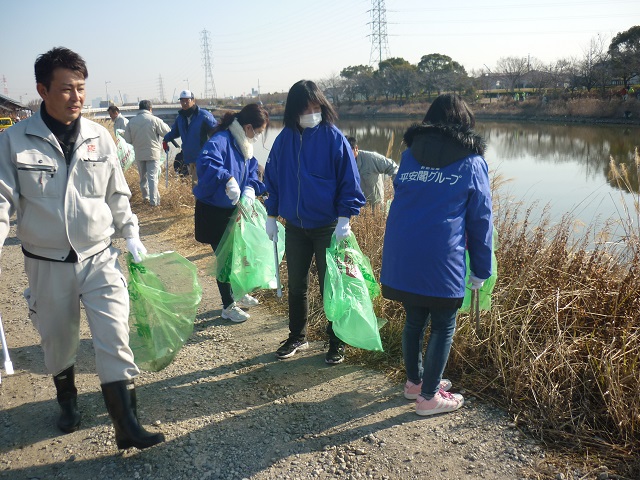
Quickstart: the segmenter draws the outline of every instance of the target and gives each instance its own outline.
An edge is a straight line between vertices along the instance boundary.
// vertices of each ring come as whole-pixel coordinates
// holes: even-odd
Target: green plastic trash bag
[[[352,346],[368,350],[383,351],[379,330],[378,320],[374,312],[372,300],[380,294],[380,287],[373,274],[369,259],[361,252],[353,232],[345,239],[338,242],[333,234],[330,246],[326,251],[326,257],[327,267],[325,276],[323,300],[325,313],[328,320],[332,322],[333,331],[339,339]]]
[[[117,130],[116,132],[116,137],[115,141],[117,149],[117,156],[120,163],[123,171],[125,171],[134,163],[135,159],[135,155],[133,146],[127,143]]]
[[[166,252],[157,254],[146,255],[140,263],[133,263],[131,254],[127,254],[128,268],[130,277],[128,288],[130,300],[129,326],[130,330],[129,345],[133,352],[135,361],[139,368],[149,371],[159,371],[169,365],[193,331],[196,314],[202,295],[202,290],[198,282],[196,266],[176,252]]]
[[[492,275],[487,279],[479,290],[479,306],[481,310],[491,310],[491,296],[498,277],[498,267],[495,253],[497,242],[497,232],[494,226],[492,238]],[[465,252],[466,260],[467,272],[465,280],[466,289],[465,290],[465,296],[460,311],[467,312],[470,310],[471,300],[471,290],[468,284],[469,282],[470,268],[468,251]]]
[[[277,289],[276,268],[282,261],[284,255],[285,235],[284,228],[281,224],[278,229],[278,245],[277,266],[274,251],[274,244],[267,235],[265,227],[267,216],[265,208],[259,201],[255,201],[251,204],[246,198],[241,197],[236,210],[230,219],[222,238],[215,252],[216,258],[214,268],[217,281],[230,283],[234,298],[240,298],[259,289]]]

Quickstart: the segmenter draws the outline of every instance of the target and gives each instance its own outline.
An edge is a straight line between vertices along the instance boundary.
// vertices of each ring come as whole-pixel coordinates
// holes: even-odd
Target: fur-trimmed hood
[[[472,130],[459,126],[441,125],[413,124],[406,132],[403,138],[404,142],[410,150],[415,159],[421,164],[428,167],[442,168],[464,158],[476,154],[484,157],[486,144],[483,138]]]

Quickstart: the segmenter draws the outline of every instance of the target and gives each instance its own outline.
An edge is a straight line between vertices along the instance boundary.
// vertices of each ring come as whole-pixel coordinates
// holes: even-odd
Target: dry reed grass
[[[597,234],[592,229],[579,238],[574,238],[574,220],[567,214],[558,224],[552,224],[546,212],[535,222],[530,218],[534,207],[525,208],[499,196],[500,179],[494,179],[494,204],[499,241],[497,252],[499,274],[493,297],[493,309],[482,314],[483,332],[479,335],[467,314],[461,314],[447,372],[469,391],[508,410],[520,428],[549,446],[579,453],[584,460],[612,462],[620,472],[632,478],[640,478],[640,463],[636,455],[640,448],[640,255],[640,244],[637,219],[640,209],[636,199],[636,212],[628,212],[625,237],[612,243],[607,226]],[[401,353],[401,333],[404,323],[404,312],[391,302],[380,300],[376,304],[377,314],[390,321],[381,331],[386,352],[382,354],[350,350],[350,357],[370,365],[381,366],[400,380],[404,378]],[[383,219],[362,215],[353,226],[364,253],[370,257],[374,269],[378,270],[384,227]],[[628,170],[611,162],[612,179],[627,191],[631,189]],[[640,164],[640,157],[636,151],[635,168]]]
[[[467,314],[461,314],[447,373],[471,393],[508,410],[519,428],[560,452],[575,452],[585,464],[595,465],[604,462],[630,478],[640,478],[640,374],[640,244],[637,217],[640,211],[640,202],[636,201],[636,212],[627,212],[626,237],[615,243],[609,240],[606,227],[599,235],[590,230],[580,239],[573,239],[573,221],[569,215],[553,226],[546,215],[534,223],[530,217],[533,207],[526,209],[500,197],[499,193],[503,178],[493,180],[495,220],[500,242],[497,251],[499,275],[494,294],[492,311],[482,314],[483,331],[479,335]],[[125,174],[133,192],[132,206],[140,218],[144,234],[158,234],[171,240],[177,251],[193,261],[211,256],[211,249],[193,239],[193,199],[189,182],[170,173],[168,190],[161,181],[162,206],[156,209],[142,204],[135,167]],[[401,334],[404,323],[404,311],[398,303],[379,298],[374,303],[377,315],[389,321],[381,331],[385,352],[370,352],[348,348],[349,361],[374,367],[401,381],[404,375],[401,350]],[[365,208],[352,224],[361,249],[370,259],[378,279],[386,218],[384,212],[375,213]],[[315,274],[313,270],[309,295],[310,307],[309,334],[312,339],[324,338],[325,317]],[[281,268],[285,297],[279,301],[272,291],[259,292],[258,297],[271,308],[286,316],[286,268]],[[611,161],[613,181],[631,191],[628,169]],[[640,168],[640,156],[636,150],[635,168]]]

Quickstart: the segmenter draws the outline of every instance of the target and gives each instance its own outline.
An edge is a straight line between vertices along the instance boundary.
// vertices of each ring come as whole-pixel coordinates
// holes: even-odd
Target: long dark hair
[[[428,110],[423,120],[423,124],[442,125],[454,125],[463,127],[466,129],[473,129],[475,125],[475,116],[464,100],[458,94],[443,94],[436,98]]]
[[[304,110],[308,107],[309,103],[316,103],[320,105],[322,113],[322,123],[335,124],[338,118],[336,111],[319,88],[313,81],[307,80],[300,80],[293,85],[289,90],[286,102],[283,122],[285,127],[295,129],[298,125],[299,117]]]
[[[242,108],[239,112],[233,112],[229,111],[225,112],[221,121],[216,127],[213,132],[214,134],[220,131],[228,129],[236,118],[241,126],[249,124],[255,129],[262,127],[264,125],[266,131],[269,126],[269,115],[266,109],[262,105],[255,103],[251,103]]]

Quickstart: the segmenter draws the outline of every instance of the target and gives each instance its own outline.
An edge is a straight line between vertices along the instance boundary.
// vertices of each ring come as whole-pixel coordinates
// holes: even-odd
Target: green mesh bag
[[[262,289],[277,289],[276,272],[276,261],[274,255],[274,245],[266,233],[265,227],[267,216],[265,208],[259,201],[254,201],[251,206],[243,196],[239,202],[236,210],[230,219],[222,238],[215,252],[214,272],[217,280],[221,282],[230,283],[235,298],[240,298],[246,294]],[[285,235],[284,228],[281,224],[278,229],[278,266],[282,261],[284,255]]]
[[[139,368],[149,371],[159,371],[169,365],[193,331],[196,314],[202,295],[202,290],[198,282],[196,266],[176,252],[166,252],[158,254],[146,255],[140,263],[133,263],[131,254],[127,255],[128,268],[130,277],[128,287],[130,302],[129,326],[130,330],[129,345],[133,352],[135,361]]]
[[[327,266],[324,283],[323,303],[326,317],[332,323],[333,331],[339,339],[352,346],[368,350],[382,351],[383,349],[379,332],[379,324],[373,308],[372,300],[380,294],[380,287],[373,274],[369,259],[361,251],[354,236],[351,232],[347,238],[338,243],[333,235],[330,246],[326,251],[326,258]]]
[[[497,232],[494,226],[492,238],[492,275],[484,283],[482,287],[478,291],[479,297],[479,306],[481,310],[491,310],[491,296],[498,277],[498,268],[496,256],[495,254],[497,242]],[[465,280],[466,289],[465,290],[465,296],[460,311],[465,312],[469,312],[471,303],[471,290],[468,285],[470,272],[469,257],[468,251],[465,252],[466,260],[467,272]]]

